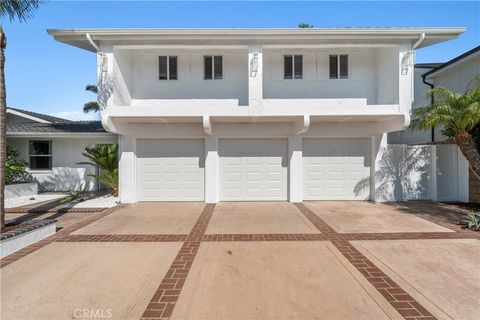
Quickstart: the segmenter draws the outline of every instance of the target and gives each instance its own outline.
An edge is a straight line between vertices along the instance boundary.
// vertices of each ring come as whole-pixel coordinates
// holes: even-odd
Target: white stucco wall
[[[247,49],[243,50],[130,50],[115,50],[115,60],[120,70],[121,77],[120,82],[124,81],[131,99],[238,99],[241,105],[248,105],[248,76]],[[215,80],[204,80],[203,57],[207,55],[223,55],[223,79]],[[158,56],[177,56],[178,80],[159,80]],[[114,98],[115,104],[121,104],[128,100]]]
[[[93,146],[96,144],[108,144],[117,142],[116,137],[110,137],[74,138],[14,138],[8,138],[7,143],[20,152],[20,157],[28,162],[28,144],[30,140],[52,140],[52,170],[43,171],[29,171],[39,180],[39,187],[41,191],[64,191],[79,190],[85,186],[91,191],[96,189],[96,183],[94,179],[86,175],[91,174],[95,174],[95,169],[91,166],[76,164],[80,162],[88,160],[81,154],[87,146]]]
[[[397,48],[352,48],[346,49],[332,48],[330,49],[297,49],[293,50],[279,49],[272,49],[264,50],[264,76],[263,87],[265,99],[297,99],[320,98],[367,98],[367,104],[398,104],[398,80],[396,76],[398,72],[392,72],[392,68],[398,70],[394,55],[399,53]],[[288,54],[298,54],[303,55],[303,79],[287,80],[283,79],[284,75],[283,56]],[[329,79],[329,58],[330,54],[348,54],[349,79]],[[379,87],[378,81],[382,83]]]

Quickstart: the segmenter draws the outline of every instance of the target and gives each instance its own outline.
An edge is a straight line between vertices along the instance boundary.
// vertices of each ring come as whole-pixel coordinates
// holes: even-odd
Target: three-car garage
[[[218,150],[212,155],[217,158],[210,169],[206,165],[207,153],[205,149],[205,139],[137,139],[136,147],[137,165],[137,201],[205,201],[205,193],[208,188],[217,188],[219,201],[289,201],[289,178],[292,174],[290,166],[289,138],[256,139],[218,138]],[[302,178],[303,200],[365,200],[369,194],[369,184],[371,143],[369,138],[350,138],[334,139],[304,138],[302,142],[302,167],[299,174]],[[216,181],[206,183],[206,170],[212,170]]]

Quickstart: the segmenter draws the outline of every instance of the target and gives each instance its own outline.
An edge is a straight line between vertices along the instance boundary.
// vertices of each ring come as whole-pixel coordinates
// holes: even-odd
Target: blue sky
[[[46,33],[46,28],[159,27],[177,28],[182,27],[296,27],[300,21],[319,27],[381,27],[385,26],[404,27],[467,27],[468,31],[455,40],[418,50],[416,62],[439,62],[446,61],[480,44],[480,1],[456,2],[438,1],[412,2],[377,1],[361,2],[272,2],[176,2],[84,1],[51,1],[41,6],[34,18],[25,23],[1,21],[8,38],[6,75],[7,85],[7,102],[9,106],[75,119],[83,119],[95,117],[94,115],[84,116],[82,112],[83,103],[96,98],[84,90],[85,85],[96,82],[95,54],[56,42]]]

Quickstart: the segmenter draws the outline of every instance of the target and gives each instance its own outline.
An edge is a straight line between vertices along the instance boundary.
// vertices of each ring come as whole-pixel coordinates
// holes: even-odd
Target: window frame
[[[28,158],[28,165],[29,171],[36,172],[51,172],[53,168],[53,142],[52,140],[44,139],[35,139],[31,140],[28,140],[27,150]],[[42,155],[32,154],[30,150],[30,145],[36,142],[47,142],[49,145],[50,154],[44,155]],[[48,168],[32,168],[32,163],[31,158],[33,157],[49,157],[50,159],[50,167]]]
[[[223,55],[217,55],[211,54],[213,55],[204,55],[203,58],[203,74],[204,72],[203,80],[223,80],[224,78],[224,74],[223,69],[224,71]],[[207,57],[211,59],[211,78],[207,78],[206,69],[206,61]],[[221,62],[220,66],[221,70],[220,77],[216,77],[216,72],[215,63],[217,59],[215,58],[220,58]]]
[[[349,73],[349,68],[350,70],[349,63],[349,55],[347,54],[330,54],[329,57],[329,79],[332,80],[348,80],[350,76]],[[332,57],[335,57],[336,61],[336,76],[332,77],[330,61]],[[342,76],[341,69],[342,71],[341,65],[341,57],[346,57],[346,75]]]
[[[158,78],[161,81],[163,81],[178,80],[178,56],[176,55],[160,55],[162,56],[158,56],[158,67],[159,65],[158,73],[159,71]],[[167,58],[166,65],[167,68],[166,73],[167,78],[165,79],[161,78],[160,61],[161,58]],[[175,78],[172,78],[170,72],[170,64],[171,58],[175,58],[176,63]]]
[[[293,54],[284,54],[283,57],[283,80],[303,80],[304,78],[304,63],[303,54],[297,54],[291,53]],[[291,67],[292,65],[291,74],[291,78],[287,78],[286,75],[285,62],[287,57],[291,57]],[[298,58],[295,57],[300,57],[301,63],[301,72],[300,77],[296,77],[295,70],[295,65]]]

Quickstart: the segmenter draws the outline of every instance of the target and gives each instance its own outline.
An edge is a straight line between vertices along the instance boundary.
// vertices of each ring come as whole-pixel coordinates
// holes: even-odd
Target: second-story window
[[[329,58],[329,78],[332,79],[347,79],[348,77],[348,55],[330,55]]]
[[[204,56],[204,79],[207,80],[219,80],[223,78],[223,61],[222,56]]]
[[[303,56],[301,55],[285,55],[284,58],[284,79],[302,79],[303,77]]]
[[[162,80],[176,80],[178,79],[177,72],[177,57],[175,56],[159,56],[159,79]]]

